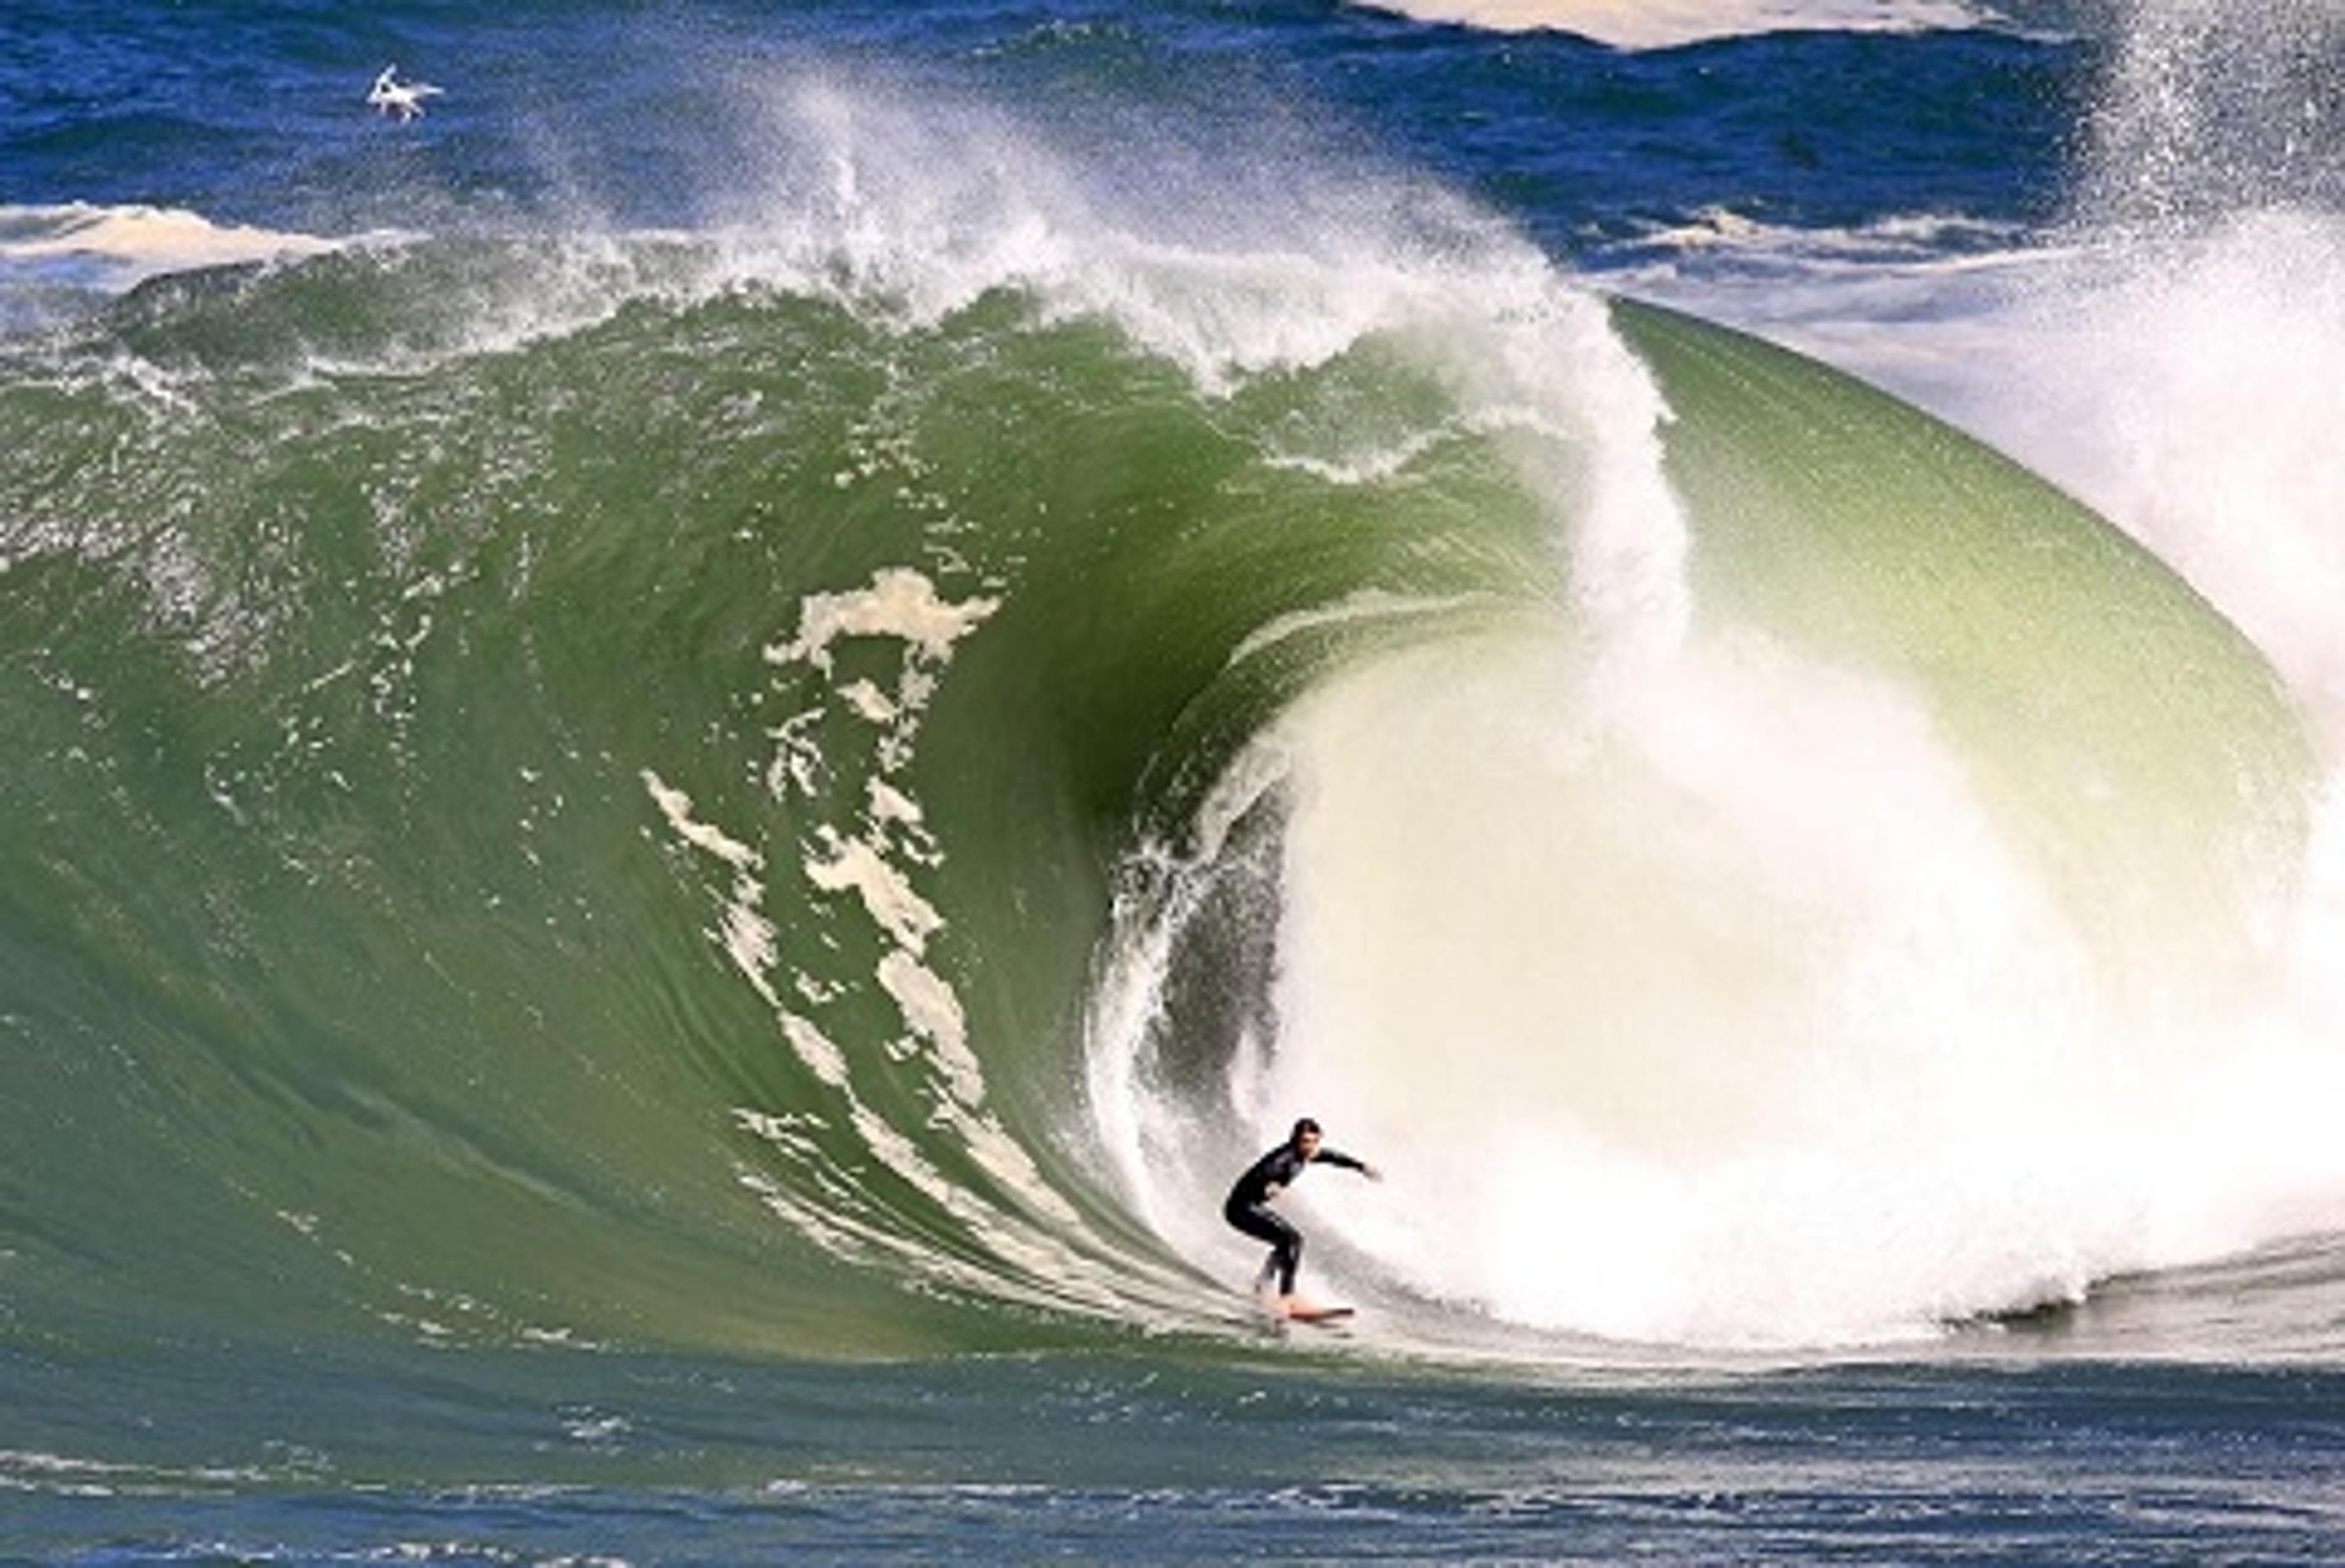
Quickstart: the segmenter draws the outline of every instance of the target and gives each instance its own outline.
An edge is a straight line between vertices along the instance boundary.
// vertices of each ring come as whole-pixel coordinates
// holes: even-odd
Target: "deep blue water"
[[[445,201],[478,221],[547,211],[581,194],[623,224],[689,221],[692,199],[724,194],[737,71],[852,70],[984,96],[1111,140],[1124,128],[1203,142],[1234,158],[1295,156],[1297,139],[1332,142],[1472,194],[1568,257],[1722,206],[1761,221],[1838,228],[1920,208],[2002,222],[2041,222],[2062,210],[2081,120],[2106,53],[2090,35],[1793,34],[1730,39],[1660,52],[1622,52],[1566,34],[1496,35],[1339,5],[769,6],[527,5],[480,17],[465,7],[291,5],[250,8],[88,7],[40,2],[10,9],[0,86],[8,139],[0,197],[21,205],[67,200],[184,206],[218,219],[349,232]],[[403,136],[352,107],[381,61],[451,86],[421,135]],[[1151,157],[1133,145],[1128,177],[1145,179]]]

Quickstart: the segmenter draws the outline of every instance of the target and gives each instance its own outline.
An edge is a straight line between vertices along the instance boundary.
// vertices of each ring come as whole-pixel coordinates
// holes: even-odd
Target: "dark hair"
[[[1297,1141],[1305,1134],[1322,1134],[1322,1129],[1319,1123],[1312,1118],[1304,1117],[1296,1121],[1290,1135],[1290,1142]]]

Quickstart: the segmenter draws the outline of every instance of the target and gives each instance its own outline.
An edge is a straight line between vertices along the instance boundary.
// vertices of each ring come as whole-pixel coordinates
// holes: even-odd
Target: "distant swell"
[[[1975,26],[1993,19],[1989,14],[1959,0],[1801,0],[1795,4],[1740,0],[1732,4],[1706,4],[1700,0],[1367,0],[1368,4],[1428,22],[1447,22],[1505,31],[1548,29],[1575,34],[1620,48],[1664,48],[1706,40],[1782,31],[1904,31]]]

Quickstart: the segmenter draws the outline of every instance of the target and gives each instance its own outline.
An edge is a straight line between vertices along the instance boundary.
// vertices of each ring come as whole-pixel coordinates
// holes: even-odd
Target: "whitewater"
[[[623,16],[229,15],[204,43],[237,90],[154,66],[198,36],[162,9],[99,26],[56,0],[0,35],[0,703],[13,747],[0,794],[0,1550],[36,1560],[763,1560],[776,1553],[1572,1560],[2320,1560],[2340,1543],[2333,1485],[2345,1201],[2345,679],[2330,362],[2345,343],[2327,10],[2180,5],[1083,7]],[[1218,1218],[1230,1178],[1306,1112],[1387,1179],[1315,1175],[1281,1202],[1310,1236],[1305,1287],[1362,1309],[1342,1337],[1274,1333],[1249,1301],[1258,1249]],[[358,101],[387,58],[448,88],[411,125]]]

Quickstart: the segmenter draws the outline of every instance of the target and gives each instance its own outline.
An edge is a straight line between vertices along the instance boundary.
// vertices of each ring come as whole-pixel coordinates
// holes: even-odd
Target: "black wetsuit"
[[[1275,1270],[1281,1295],[1293,1295],[1304,1239],[1296,1229],[1267,1207],[1272,1199],[1301,1176],[1307,1161],[1291,1141],[1271,1149],[1239,1177],[1224,1203],[1224,1218],[1234,1229],[1270,1244],[1274,1250],[1263,1274],[1265,1280]],[[1365,1169],[1365,1163],[1323,1145],[1309,1160],[1357,1170]]]

